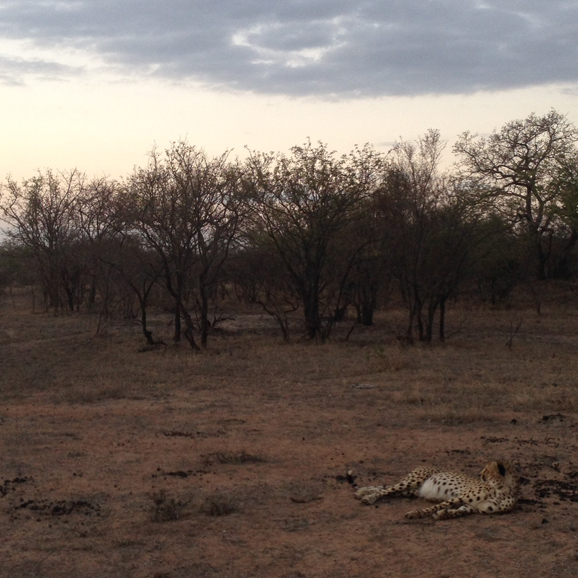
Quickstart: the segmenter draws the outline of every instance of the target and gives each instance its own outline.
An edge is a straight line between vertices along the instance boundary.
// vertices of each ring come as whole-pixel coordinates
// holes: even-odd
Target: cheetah
[[[518,499],[519,482],[509,463],[503,460],[489,462],[482,471],[479,480],[460,473],[448,472],[433,468],[421,467],[415,469],[397,484],[389,487],[373,486],[359,488],[355,494],[356,499],[360,499],[363,503],[369,505],[384,497],[391,495],[414,496],[441,503],[424,509],[411,511],[406,514],[406,518],[413,519],[431,516],[434,520],[454,518],[475,513],[488,514],[508,512],[514,508]]]

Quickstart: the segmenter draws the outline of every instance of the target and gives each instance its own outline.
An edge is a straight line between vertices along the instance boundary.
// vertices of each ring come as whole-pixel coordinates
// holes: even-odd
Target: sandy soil
[[[0,550],[0,576],[13,577],[274,578],[419,576],[423,578],[475,577],[578,576],[578,482],[577,315],[571,311],[523,312],[524,326],[506,348],[514,317],[513,312],[469,313],[468,327],[443,346],[399,348],[387,316],[372,330],[355,332],[351,343],[334,342],[326,345],[282,344],[276,334],[240,332],[234,324],[214,337],[209,351],[197,356],[178,346],[138,353],[142,343],[137,328],[113,327],[105,337],[94,336],[94,320],[86,316],[33,315],[5,304],[0,310],[0,515],[4,529]],[[522,481],[522,498],[515,512],[500,516],[473,516],[449,521],[405,520],[404,515],[417,502],[398,498],[367,508],[354,499],[344,473],[353,468],[361,485],[394,483],[416,466],[424,463],[476,475],[488,460],[505,457],[517,465]]]

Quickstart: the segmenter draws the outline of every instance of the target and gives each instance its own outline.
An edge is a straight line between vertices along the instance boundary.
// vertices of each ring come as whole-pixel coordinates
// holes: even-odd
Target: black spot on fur
[[[506,470],[504,466],[501,462],[498,462],[498,467],[500,475],[503,477],[505,476]]]

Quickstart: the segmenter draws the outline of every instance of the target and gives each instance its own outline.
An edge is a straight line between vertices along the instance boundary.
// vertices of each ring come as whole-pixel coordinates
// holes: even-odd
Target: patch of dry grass
[[[99,385],[87,386],[81,385],[69,385],[56,392],[53,397],[55,403],[82,404],[91,404],[101,402],[105,400],[138,399],[143,399],[135,391],[132,385],[124,383],[105,382]]]
[[[197,356],[184,344],[139,353],[143,338],[133,327],[108,325],[106,336],[94,336],[93,320],[84,315],[54,316],[1,307],[3,332],[0,338],[0,393],[4,402],[0,415],[0,449],[5,480],[11,480],[0,499],[10,525],[3,544],[0,574],[18,577],[33,573],[51,578],[80,575],[119,576],[251,576],[271,578],[305,575],[314,567],[318,576],[381,575],[385,547],[393,575],[411,575],[425,567],[425,577],[444,574],[446,565],[433,556],[450,539],[463,545],[451,559],[463,565],[453,572],[461,576],[482,542],[487,573],[521,577],[538,564],[542,575],[552,575],[544,565],[554,542],[570,543],[575,535],[549,503],[536,512],[530,482],[523,488],[529,499],[513,516],[445,524],[441,535],[425,528],[418,546],[412,538],[416,526],[400,524],[406,505],[364,510],[353,498],[344,475],[351,464],[362,483],[380,484],[395,480],[422,463],[475,472],[498,454],[525,466],[524,477],[544,475],[552,488],[554,476],[573,484],[576,459],[573,441],[578,414],[576,316],[549,306],[537,323],[535,312],[521,311],[524,321],[510,348],[505,346],[513,312],[471,309],[455,337],[446,343],[401,348],[395,339],[397,312],[379,314],[376,327],[356,329],[348,343],[335,339],[327,344],[285,343],[255,329],[259,325],[248,312],[245,320],[252,330],[245,335],[242,322],[211,336],[209,349]],[[100,511],[66,507],[60,515],[42,516],[22,504],[78,504],[89,495]],[[505,534],[494,550],[471,530],[478,526]],[[166,322],[159,315],[157,336],[168,342]],[[375,541],[373,529],[389,539]],[[518,541],[531,546],[515,553]],[[516,564],[527,559],[522,572]]]
[[[152,522],[165,522],[178,520],[181,516],[183,509],[188,505],[188,501],[182,501],[168,496],[166,490],[160,490],[160,491],[152,494],[151,497],[154,505],[152,509]]]
[[[490,423],[501,419],[491,412],[486,411],[482,408],[462,407],[464,406],[454,407],[445,405],[434,407],[424,410],[418,410],[417,413],[418,418],[423,421],[453,426],[484,422]]]
[[[202,456],[204,465],[223,464],[233,464],[258,463],[262,463],[267,460],[261,456],[251,454],[243,450],[239,451],[223,451],[213,452]]]
[[[371,355],[372,364],[376,371],[395,372],[410,368],[412,364],[412,359],[415,354],[415,350],[402,349],[401,347],[391,346],[387,347],[380,345],[373,348]]]
[[[239,505],[237,500],[229,493],[219,492],[221,493],[213,493],[205,498],[200,508],[201,512],[209,516],[215,517],[226,516],[239,511]]]

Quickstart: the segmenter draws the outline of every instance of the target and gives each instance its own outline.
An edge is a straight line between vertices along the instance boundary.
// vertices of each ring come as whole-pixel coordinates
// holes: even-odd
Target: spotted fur
[[[488,514],[508,512],[515,507],[518,495],[519,482],[509,463],[505,461],[492,461],[487,464],[480,474],[480,479],[472,478],[464,474],[424,467],[416,468],[397,484],[387,487],[379,486],[360,487],[355,494],[356,498],[369,505],[384,497],[397,495],[419,497],[439,503],[428,508],[407,512],[406,517],[411,519],[429,517],[436,519],[448,519],[475,513]]]

